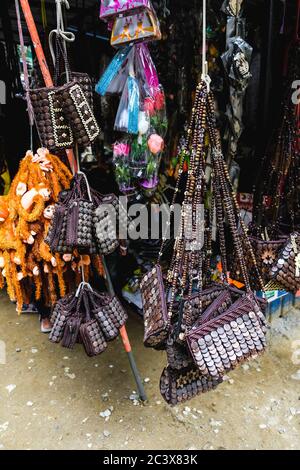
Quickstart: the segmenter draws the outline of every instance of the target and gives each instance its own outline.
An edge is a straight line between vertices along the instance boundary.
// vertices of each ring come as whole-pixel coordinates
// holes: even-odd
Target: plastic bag
[[[138,134],[138,126],[140,106],[140,95],[139,88],[137,80],[132,76],[128,76],[121,98],[116,118],[115,123],[114,129],[118,131],[125,132],[131,134]]]
[[[129,164],[129,157],[131,149],[130,144],[126,141],[119,141],[114,144],[113,149],[113,161],[115,168],[115,173],[116,181],[118,185],[121,192],[125,194],[134,190],[134,184]]]
[[[114,88],[121,91],[123,90],[128,74],[125,64],[128,58],[129,54],[134,52],[131,46],[128,46],[124,48],[119,50],[112,60],[100,79],[96,85],[95,90],[98,93],[102,96],[109,92],[112,93]]]

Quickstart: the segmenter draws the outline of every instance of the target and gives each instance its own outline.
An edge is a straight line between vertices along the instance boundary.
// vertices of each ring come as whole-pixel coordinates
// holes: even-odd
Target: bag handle
[[[55,67],[55,78],[54,82],[57,86],[59,72],[60,58],[62,57],[64,62],[66,73],[66,77],[68,83],[71,79],[72,80],[70,68],[67,55],[66,42],[75,42],[75,36],[73,32],[65,31],[63,16],[63,5],[68,9],[70,8],[68,0],[56,0],[56,29],[51,30],[49,34],[49,47],[54,67]],[[54,35],[55,37],[55,52],[53,44]]]
[[[82,175],[82,178],[79,179],[79,187],[81,191],[81,182],[84,180],[85,183],[88,196],[90,202],[93,202],[90,185],[89,184],[86,174],[80,170],[77,173],[78,176]]]

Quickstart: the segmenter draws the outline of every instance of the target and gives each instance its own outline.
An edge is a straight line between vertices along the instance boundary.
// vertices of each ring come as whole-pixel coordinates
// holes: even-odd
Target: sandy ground
[[[132,397],[135,387],[127,359],[120,340],[115,341],[101,357],[89,359],[79,345],[72,352],[50,342],[39,332],[37,315],[25,315],[18,317],[7,297],[2,293],[0,297],[0,340],[6,343],[6,364],[0,364],[0,448],[5,449],[163,449],[193,450],[200,449],[300,449],[300,350],[300,340],[300,311],[292,310],[287,317],[273,320],[268,352],[264,356],[232,373],[218,389],[175,408],[168,407],[161,398],[158,386],[159,377],[165,361],[163,353],[144,349],[142,342],[142,322],[134,315],[129,319],[128,328],[136,359],[141,372],[149,399],[147,405],[142,405]],[[100,413],[110,409],[111,415],[105,418]]]

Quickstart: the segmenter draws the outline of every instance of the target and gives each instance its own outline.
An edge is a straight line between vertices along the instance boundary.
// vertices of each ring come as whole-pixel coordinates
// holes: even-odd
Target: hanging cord
[[[210,86],[211,80],[208,74],[208,64],[206,56],[207,42],[206,38],[207,20],[207,0],[203,0],[203,4],[202,25],[202,72],[201,79],[205,82],[207,87],[207,91],[210,92]]]
[[[49,34],[49,46],[52,60],[55,67],[56,61],[56,55],[54,49],[53,43],[54,35],[56,35],[56,38],[61,39],[63,45],[65,56],[67,53],[66,42],[75,42],[75,37],[74,33],[69,31],[65,31],[62,8],[63,4],[68,10],[70,8],[68,0],[56,0],[56,16],[57,24],[56,29],[51,30]],[[68,82],[70,79],[69,75],[69,71],[66,66],[66,78]]]
[[[33,137],[34,115],[33,110],[29,94],[29,76],[26,58],[24,40],[21,22],[19,0],[15,0],[15,5],[17,20],[19,37],[20,41],[21,53],[23,67],[24,79],[24,88],[27,104],[27,110],[29,119],[30,131],[30,149],[33,150]]]

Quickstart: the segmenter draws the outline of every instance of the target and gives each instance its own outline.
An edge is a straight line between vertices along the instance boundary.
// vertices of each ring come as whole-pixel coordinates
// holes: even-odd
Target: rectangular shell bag
[[[218,283],[214,283],[205,289],[199,294],[198,292],[193,294],[189,299],[187,297],[183,299],[183,306],[182,310],[178,305],[179,318],[177,319],[178,323],[177,340],[185,342],[185,336],[187,333],[198,320],[201,316],[201,315],[208,307],[224,290],[224,286]]]
[[[189,367],[185,369],[175,370],[168,366],[163,371],[160,380],[160,391],[165,401],[172,406],[182,403],[198,395],[214,389],[223,381],[222,378],[218,378],[204,377],[196,366]]]
[[[76,141],[80,146],[84,147],[88,146],[99,136],[100,130],[92,109],[80,84],[74,80],[59,88],[58,92],[57,92],[60,97],[60,101],[63,113],[69,124],[70,125]]]
[[[94,291],[90,295],[91,302],[93,307],[93,316],[96,318],[107,341],[112,341],[119,335],[119,331],[122,326],[126,323],[128,316],[120,302],[117,297],[104,293],[99,293]]]
[[[62,109],[62,101],[60,91],[60,87],[47,88],[42,88],[29,90],[29,94],[33,109],[35,121],[42,146],[51,150],[59,150],[71,148],[75,142],[73,132],[69,123]]]
[[[170,323],[168,315],[166,299],[161,268],[159,265],[155,265],[152,270],[145,275],[140,284],[140,288],[142,297],[144,316],[144,345],[147,347],[152,347],[158,349],[164,348],[166,340],[167,339],[170,327]]]
[[[130,16],[115,18],[112,30],[111,39],[111,45],[115,47],[123,46],[132,43],[147,41],[161,40],[161,34],[159,22],[154,10],[146,10],[143,12],[134,14]]]
[[[107,348],[107,344],[103,334],[98,323],[96,319],[90,320],[80,326],[80,336],[86,352],[88,356],[92,357],[101,354]]]
[[[283,288],[289,292],[296,293],[300,288],[300,234],[297,232],[291,234],[288,240],[283,248],[280,253],[277,261],[274,265],[271,270],[272,280],[284,287]]]
[[[122,14],[126,15],[136,11],[141,11],[146,8],[151,10],[152,6],[150,0],[101,0],[100,11],[100,18],[104,20],[111,20],[115,16]]]
[[[223,313],[215,317],[215,311],[220,304],[220,299],[216,300],[203,315],[201,323],[187,335],[187,342],[195,363],[203,375],[216,378],[221,377],[227,372],[236,368],[237,365],[258,354],[263,352],[266,346],[266,321],[253,295],[247,293],[235,302]]]

